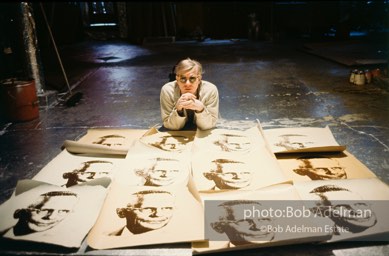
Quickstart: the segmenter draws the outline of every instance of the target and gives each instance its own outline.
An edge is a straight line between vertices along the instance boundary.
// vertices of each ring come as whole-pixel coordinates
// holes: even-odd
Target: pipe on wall
[[[31,2],[20,2],[21,22],[21,26],[23,42],[25,56],[26,66],[26,72],[28,77],[34,79],[37,93],[39,95],[44,93],[44,79],[41,60],[36,31],[36,25],[33,13],[33,8]]]

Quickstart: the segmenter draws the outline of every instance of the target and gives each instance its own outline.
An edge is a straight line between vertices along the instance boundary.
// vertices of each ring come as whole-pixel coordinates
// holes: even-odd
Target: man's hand
[[[197,97],[196,96],[190,93],[186,93],[181,95],[176,104],[176,108],[178,111],[182,111],[184,109],[190,109],[199,112],[203,111],[204,107],[203,103],[195,98]]]

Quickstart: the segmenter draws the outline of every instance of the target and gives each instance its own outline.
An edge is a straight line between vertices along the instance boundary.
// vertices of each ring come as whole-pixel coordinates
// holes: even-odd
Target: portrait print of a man
[[[310,194],[318,196],[317,206],[311,210],[317,214],[320,214],[324,217],[328,217],[333,221],[334,225],[332,230],[334,235],[341,235],[342,232],[359,233],[376,225],[377,219],[375,214],[370,205],[366,200],[362,200],[361,196],[355,192],[343,187],[335,185],[322,185],[311,190]]]
[[[156,134],[149,135],[141,138],[140,141],[145,144],[153,147],[157,149],[169,152],[177,152],[179,153],[189,148],[188,147],[189,143],[193,141],[193,137],[190,137],[183,134],[158,133]]]
[[[64,186],[69,187],[90,181],[98,178],[105,177],[110,177],[112,173],[113,163],[109,161],[101,160],[91,160],[89,161],[83,162],[79,168],[72,171],[63,173],[63,178],[68,180]]]
[[[46,244],[59,245],[65,247],[74,248],[79,247],[87,234],[95,223],[107,194],[107,188],[100,185],[90,185],[74,186],[68,189],[60,186],[36,180],[25,179],[18,181],[14,193],[9,199],[0,205],[0,234],[8,239],[42,243]]]
[[[127,205],[121,208],[116,208],[117,217],[126,219],[126,224],[124,227],[117,231],[110,233],[110,236],[134,235],[160,229],[164,227],[168,224],[174,213],[175,201],[175,196],[169,192],[164,190],[141,190],[129,196],[128,203]]]
[[[157,158],[147,159],[147,163],[146,163],[144,168],[135,170],[135,174],[143,179],[143,185],[148,186],[166,186],[170,185],[175,184],[184,180],[189,174],[189,172],[181,162],[180,160],[172,158],[164,157],[155,157]]]
[[[268,217],[251,216],[249,217],[245,216],[245,211],[254,208],[258,210],[264,208],[258,201],[250,200],[232,200],[230,201],[226,201],[218,205],[220,215],[216,221],[210,223],[211,227],[218,233],[225,233],[229,240],[228,247],[241,246],[251,244],[268,242],[273,240],[276,234],[270,229],[264,229],[263,227],[273,226],[273,220]]]
[[[335,158],[330,158],[322,156],[314,156],[310,155],[308,156],[304,156],[297,159],[300,163],[299,167],[292,170],[299,175],[308,177],[312,180],[322,180],[343,179],[347,179],[347,174],[344,166],[341,166],[340,162]]]
[[[241,135],[229,133],[225,133],[218,135],[218,139],[216,141],[212,142],[222,150],[220,151],[229,152],[248,152],[250,149],[252,145],[251,144],[250,138],[244,135]]]
[[[123,136],[115,134],[110,134],[112,135],[107,135],[99,137],[99,138],[91,143],[96,144],[103,145],[109,147],[121,147],[126,145],[126,138]]]
[[[246,187],[251,184],[253,174],[251,170],[248,165],[243,162],[238,161],[229,159],[220,158],[212,161],[212,169],[203,173],[204,177],[214,182],[215,186],[211,190],[234,189],[241,189]]]
[[[308,136],[300,134],[284,134],[279,136],[279,141],[275,144],[276,146],[284,148],[286,150],[290,150],[301,149],[309,147],[313,145],[314,143]]]
[[[116,180],[112,183],[110,193],[108,193],[98,219],[88,235],[88,245],[96,249],[105,249],[144,245],[161,244],[184,242],[204,239],[204,209],[201,200],[193,195],[193,191],[186,186],[168,186],[162,187],[140,186],[132,186]]]
[[[21,236],[36,232],[42,232],[51,229],[67,217],[72,211],[78,201],[77,194],[69,191],[52,191],[40,195],[35,201],[27,207],[15,210],[14,214],[14,218],[19,220],[13,228],[13,234],[16,236]]]

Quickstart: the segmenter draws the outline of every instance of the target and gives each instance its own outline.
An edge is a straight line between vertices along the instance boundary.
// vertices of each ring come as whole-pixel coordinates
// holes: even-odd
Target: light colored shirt
[[[189,111],[185,110],[183,116],[179,115],[175,106],[181,95],[179,87],[175,80],[165,84],[161,89],[160,97],[161,115],[164,127],[171,130],[181,130],[189,120]],[[211,83],[203,80],[198,88],[197,95],[197,99],[201,101],[204,105],[204,109],[201,113],[194,112],[193,122],[196,124],[198,129],[205,130],[214,128],[218,119],[219,113],[219,96],[217,87]]]

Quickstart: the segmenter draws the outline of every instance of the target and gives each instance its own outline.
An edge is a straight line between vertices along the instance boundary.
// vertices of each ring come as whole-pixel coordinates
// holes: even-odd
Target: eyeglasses
[[[179,81],[182,83],[186,83],[189,79],[190,84],[191,83],[197,82],[196,81],[198,78],[198,76],[192,76],[188,78],[184,77],[185,76],[181,76],[178,78],[178,82]]]

